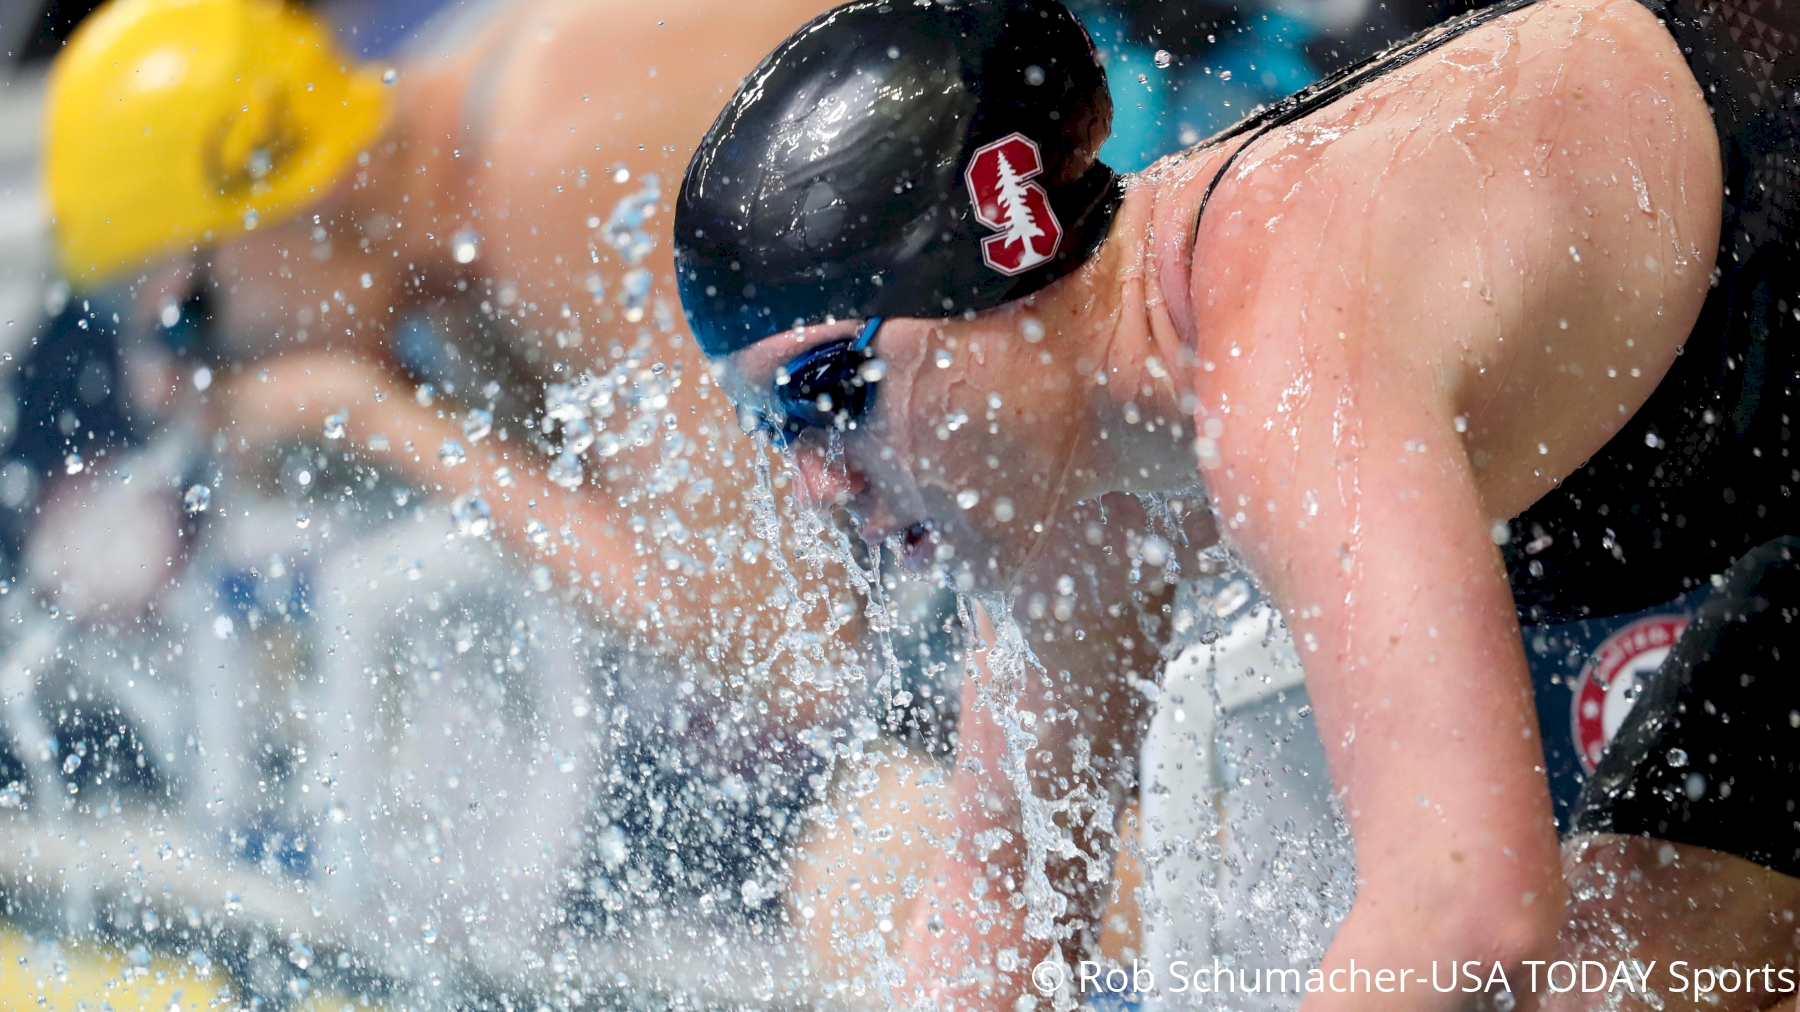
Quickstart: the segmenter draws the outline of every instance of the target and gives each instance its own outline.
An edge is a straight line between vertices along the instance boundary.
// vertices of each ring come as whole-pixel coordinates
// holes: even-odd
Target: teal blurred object
[[[1275,11],[1248,11],[1240,23],[1219,26],[1215,43],[1202,55],[1171,56],[1167,67],[1157,67],[1155,49],[1127,37],[1125,23],[1114,11],[1090,8],[1079,12],[1105,62],[1114,105],[1113,135],[1100,153],[1104,162],[1121,172],[1140,171],[1163,156],[1190,147],[1247,116],[1258,107],[1290,95],[1321,76],[1302,48],[1319,31],[1306,21]]]

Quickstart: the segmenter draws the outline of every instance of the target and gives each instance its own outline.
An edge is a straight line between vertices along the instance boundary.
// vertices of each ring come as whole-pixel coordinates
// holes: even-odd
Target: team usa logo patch
[[[1044,171],[1039,149],[1032,140],[1016,132],[977,149],[964,172],[976,219],[998,233],[981,240],[983,260],[992,269],[1009,276],[1017,275],[1052,260],[1064,233],[1051,208],[1047,191],[1033,179]]]
[[[1604,640],[1589,658],[1574,687],[1571,719],[1573,737],[1581,765],[1585,773],[1593,774],[1608,742],[1614,737],[1641,692],[1642,686],[1658,669],[1689,622],[1681,615],[1658,615],[1638,620],[1620,629]]]

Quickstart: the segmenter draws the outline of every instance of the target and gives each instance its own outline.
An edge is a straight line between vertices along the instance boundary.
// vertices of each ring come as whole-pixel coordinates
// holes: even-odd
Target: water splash
[[[620,255],[622,262],[629,266],[640,265],[656,245],[646,225],[656,212],[661,196],[659,177],[653,174],[644,176],[637,191],[618,200],[601,229],[607,244]]]

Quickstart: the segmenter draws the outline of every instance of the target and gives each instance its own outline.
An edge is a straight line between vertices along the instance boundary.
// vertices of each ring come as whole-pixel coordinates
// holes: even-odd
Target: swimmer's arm
[[[1222,424],[1219,465],[1206,475],[1239,543],[1266,579],[1299,641],[1318,722],[1356,839],[1361,880],[1356,905],[1328,955],[1327,966],[1413,966],[1422,957],[1510,961],[1552,952],[1564,896],[1530,686],[1508,584],[1488,523],[1515,514],[1608,437],[1579,378],[1604,375],[1633,342],[1660,347],[1698,311],[1697,276],[1654,276],[1640,266],[1657,247],[1710,248],[1702,214],[1716,145],[1673,75],[1645,70],[1680,58],[1639,4],[1546,1],[1419,63],[1404,88],[1370,88],[1370,99],[1315,118],[1345,129],[1328,145],[1294,143],[1223,185],[1202,227],[1190,292],[1201,319],[1198,428]],[[1641,170],[1660,218],[1644,213],[1632,188],[1611,183]],[[1477,475],[1455,420],[1461,414],[1488,463]],[[1482,49],[1517,73],[1469,75]],[[1618,409],[1645,391],[1606,387]],[[1586,258],[1569,255],[1572,234],[1596,247]],[[1584,138],[1581,146],[1523,142],[1536,138]],[[1443,1000],[1411,991],[1384,1002]],[[1313,996],[1320,1007],[1349,997]]]
[[[618,519],[602,506],[546,486],[541,474],[544,458],[515,434],[503,443],[498,432],[472,445],[453,416],[416,404],[410,385],[385,365],[331,354],[303,354],[268,361],[253,377],[247,369],[220,391],[213,405],[218,427],[240,453],[254,452],[290,439],[321,439],[325,417],[342,412],[346,423],[345,434],[331,446],[389,468],[446,500],[477,493],[491,507],[494,532],[525,561],[553,562],[550,551],[533,546],[523,531],[533,519],[555,532],[566,523],[581,532],[601,530]],[[579,553],[583,566],[599,566],[614,575],[629,573],[636,561],[618,547],[619,539],[584,535]],[[449,439],[466,446],[468,461],[452,466],[439,461],[438,450]],[[516,486],[500,488],[494,476],[502,466],[511,469]],[[559,569],[569,568],[566,553]]]
[[[1467,462],[1429,366],[1404,353],[1389,357],[1333,337],[1304,348],[1275,341],[1219,369],[1235,403],[1220,442],[1224,462],[1206,475],[1235,529],[1227,532],[1267,583],[1298,640],[1319,727],[1355,838],[1360,881],[1355,906],[1326,957],[1325,969],[1348,966],[1401,969],[1432,957],[1512,963],[1551,951],[1564,903],[1557,850],[1528,675],[1507,582]],[[1304,403],[1284,414],[1276,408],[1295,381],[1292,363],[1307,355],[1313,360],[1315,386]],[[1388,998],[1428,1006],[1448,1001],[1428,990]],[[1364,999],[1326,995],[1313,998],[1313,1009]]]
[[[411,387],[387,366],[330,354],[310,354],[271,360],[254,376],[246,369],[216,394],[213,419],[233,447],[255,451],[294,437],[319,440],[324,418],[345,411],[347,434],[329,445],[398,471],[445,503],[464,494],[478,494],[492,511],[493,532],[523,563],[547,565],[559,586],[570,587],[571,573],[578,574],[577,600],[588,602],[597,617],[635,634],[652,628],[652,646],[700,655],[722,640],[719,623],[729,621],[740,642],[756,633],[753,623],[771,624],[780,613],[765,604],[782,592],[767,561],[709,558],[700,542],[706,529],[747,515],[742,482],[721,482],[715,495],[670,501],[670,509],[695,535],[690,551],[709,565],[681,580],[669,578],[660,561],[629,528],[632,513],[646,507],[619,507],[617,490],[643,478],[632,473],[598,491],[591,482],[571,492],[553,486],[544,475],[549,460],[515,433],[503,443],[498,430],[480,443],[469,443],[456,420],[416,404]],[[772,658],[781,718],[800,724],[811,723],[820,704],[814,691],[781,692],[788,671],[800,666],[790,654]],[[438,460],[438,450],[448,438],[466,445],[468,461],[450,467]],[[854,620],[819,646],[829,656],[862,630]],[[526,533],[533,520],[544,525],[550,538],[541,548]],[[501,466],[511,469],[513,486],[502,486],[495,476]],[[721,541],[726,556],[734,556],[740,545]],[[559,532],[567,527],[576,543],[565,543]],[[452,523],[447,514],[439,519],[447,531]],[[748,451],[741,441],[730,449]]]

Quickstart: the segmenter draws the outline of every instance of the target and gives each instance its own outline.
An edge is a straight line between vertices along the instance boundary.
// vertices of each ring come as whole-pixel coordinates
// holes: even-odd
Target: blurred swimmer
[[[778,46],[727,107],[691,163],[676,210],[677,272],[690,325],[748,419],[786,447],[815,500],[845,504],[872,545],[888,545],[916,566],[948,562],[967,585],[1008,595],[1071,505],[1115,492],[1168,493],[1203,479],[1230,543],[1263,579],[1295,634],[1357,845],[1359,895],[1323,966],[1403,967],[1438,953],[1510,966],[1556,951],[1565,893],[1517,619],[1625,612],[1680,595],[1737,559],[1682,662],[1666,668],[1591,786],[1576,829],[1604,849],[1643,833],[1670,859],[1620,858],[1654,885],[1696,881],[1707,860],[1794,896],[1800,834],[1791,826],[1793,682],[1770,667],[1771,629],[1739,633],[1771,608],[1793,553],[1772,537],[1796,530],[1784,444],[1796,370],[1785,293],[1793,275],[1794,115],[1788,103],[1796,25],[1780,11],[1653,3],[1508,0],[1403,44],[1130,179],[1097,161],[1111,106],[1085,33],[1055,0],[980,0],[953,8],[893,8],[870,0],[837,7]],[[907,995],[1003,1008],[1030,988],[1022,973],[1067,932],[1004,913],[1008,900],[1039,901],[1018,882],[1019,896],[937,910],[906,937]],[[949,860],[938,874],[990,885],[994,869]],[[1024,962],[996,982],[987,959],[1006,949]],[[1450,999],[1416,990],[1381,1002],[1440,1007]],[[965,833],[989,832],[988,815],[971,805]],[[1313,1008],[1361,1001],[1322,993]],[[947,439],[965,419],[990,423]]]
[[[677,172],[723,97],[784,30],[817,11],[816,0],[774,0],[756,6],[704,0],[675,9],[559,0],[487,5],[446,19],[393,68],[355,65],[310,16],[272,0],[114,0],[83,23],[53,66],[47,100],[45,174],[60,262],[81,297],[105,291],[124,304],[127,352],[163,361],[161,396],[209,402],[232,450],[258,449],[277,437],[320,433],[328,416],[342,415],[341,437],[359,452],[465,502],[521,553],[610,588],[605,602],[627,628],[704,619],[741,578],[757,602],[777,596],[776,578],[760,565],[722,574],[745,545],[750,469],[733,454],[736,418],[703,369],[687,368],[672,304],[656,287],[670,273],[667,244],[656,242],[657,174]],[[700,542],[727,517],[737,527],[646,588],[634,580],[647,561],[626,526],[647,507],[621,499],[664,466],[682,473],[677,511]],[[553,477],[539,447],[554,433],[565,450],[585,438],[594,450]],[[179,380],[172,353],[210,364],[220,382],[208,392]],[[607,382],[622,387],[616,407],[645,386],[653,387],[608,426],[593,398]],[[564,430],[542,429],[545,382],[566,383]],[[679,417],[689,445],[671,451],[664,445],[665,419]],[[199,322],[207,336],[168,351]],[[581,528],[575,545],[555,536],[564,525]]]

